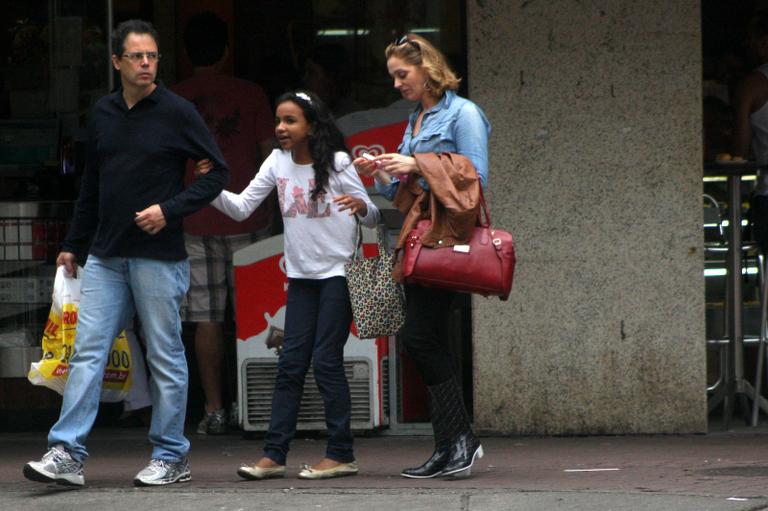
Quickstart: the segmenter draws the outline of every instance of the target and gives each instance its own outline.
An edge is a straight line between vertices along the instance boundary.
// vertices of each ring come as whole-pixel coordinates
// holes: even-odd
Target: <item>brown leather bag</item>
[[[402,263],[403,276],[406,283],[454,291],[474,293],[486,296],[499,296],[501,300],[507,300],[511,290],[516,259],[512,236],[509,232],[491,227],[487,206],[481,189],[477,224],[474,228],[468,245],[440,246],[431,247],[423,245],[421,241],[423,234],[430,229],[431,223],[429,219],[420,220],[405,239]],[[486,218],[483,223],[482,212]]]

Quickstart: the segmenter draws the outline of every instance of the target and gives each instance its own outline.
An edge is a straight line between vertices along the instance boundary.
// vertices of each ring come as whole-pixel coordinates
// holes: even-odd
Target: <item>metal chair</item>
[[[762,247],[758,246],[758,260],[760,280],[760,308],[761,314],[758,350],[758,357],[756,366],[755,383],[755,392],[756,398],[753,403],[751,422],[751,426],[757,426],[759,417],[760,403],[765,360],[766,354],[766,334],[768,327],[768,278],[766,275],[768,261]]]
[[[704,245],[705,259],[707,255],[725,256],[728,250],[728,246],[723,226],[723,220],[719,204],[711,195],[703,194],[703,211]],[[716,393],[722,388],[727,370],[727,349],[728,338],[713,339],[707,338],[707,346],[718,347],[719,373],[717,380],[711,385],[707,387],[707,393],[711,395]],[[712,411],[719,403],[721,399],[715,398],[709,400],[708,412]],[[723,332],[728,332],[728,317],[726,313]],[[730,292],[727,288],[726,293]]]
[[[729,249],[728,242],[724,227],[725,222],[718,202],[711,195],[703,194],[704,246],[705,255],[726,257]],[[760,349],[764,351],[766,325],[768,318],[766,311],[766,288],[768,279],[764,279],[766,262],[756,242],[747,241],[742,244],[741,251],[742,257],[755,257],[757,261],[757,270],[760,292],[759,300],[761,312],[761,334],[757,337],[745,337],[742,343],[747,344],[760,343]],[[719,352],[719,372],[718,379],[711,385],[707,387],[707,393],[711,396],[708,406],[709,413],[720,404],[725,394],[724,382],[727,378],[729,370],[728,359],[728,347],[730,340],[725,333],[726,337],[715,339],[707,338],[707,346],[717,347]],[[752,423],[756,424],[759,407],[758,398],[752,412]],[[728,332],[730,319],[726,312],[723,332]],[[759,387],[762,379],[756,379],[756,395],[759,396]],[[730,286],[726,286],[727,298],[733,292]],[[746,413],[746,401],[743,406]],[[760,360],[764,359],[761,352]],[[762,373],[763,368],[757,368]]]
[[[723,219],[718,202],[710,195],[704,194],[704,256],[712,255],[725,257],[728,252],[728,244],[723,227]],[[717,346],[720,370],[717,380],[711,385],[707,387],[707,395],[713,395],[708,404],[707,412],[711,412],[722,401],[722,396],[716,395],[722,388],[728,369],[727,349],[729,341],[727,337],[728,327],[728,316],[726,313],[722,339],[707,339],[707,346]],[[725,293],[723,311],[728,310],[728,293]]]

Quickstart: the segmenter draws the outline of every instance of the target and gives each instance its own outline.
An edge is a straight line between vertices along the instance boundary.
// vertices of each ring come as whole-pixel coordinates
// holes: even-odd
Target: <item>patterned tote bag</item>
[[[382,229],[377,229],[378,256],[366,258],[361,256],[362,232],[358,222],[357,249],[351,262],[345,265],[346,275],[354,320],[360,339],[369,339],[381,336],[395,335],[403,324],[405,316],[405,302],[402,287],[391,277],[395,254],[388,254],[384,247]]]

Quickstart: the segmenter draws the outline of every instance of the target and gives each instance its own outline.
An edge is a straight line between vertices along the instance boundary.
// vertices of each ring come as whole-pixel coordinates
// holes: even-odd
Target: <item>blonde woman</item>
[[[491,127],[484,113],[476,104],[457,95],[459,80],[448,65],[443,54],[424,38],[413,34],[407,34],[386,47],[387,68],[396,88],[405,99],[416,101],[417,105],[410,118],[397,153],[380,155],[373,160],[358,158],[353,162],[360,173],[375,176],[377,189],[389,199],[400,199],[406,182],[416,180],[424,192],[430,191],[426,169],[420,167],[414,155],[452,153],[466,157],[476,169],[471,179],[479,179],[481,186],[485,186],[488,174],[487,145]],[[409,478],[430,478],[440,476],[469,477],[474,460],[483,456],[482,446],[472,430],[457,378],[453,355],[441,333],[441,326],[447,324],[450,305],[459,293],[406,284],[406,319],[400,334],[409,355],[413,360],[427,386],[430,399],[431,420],[435,437],[435,449],[431,457],[420,467],[403,469],[401,476]],[[441,201],[439,190],[433,189],[432,198]]]

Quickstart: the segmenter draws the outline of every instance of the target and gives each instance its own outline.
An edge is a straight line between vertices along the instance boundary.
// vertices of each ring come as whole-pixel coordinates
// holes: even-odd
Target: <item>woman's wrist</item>
[[[420,169],[418,165],[418,163],[415,157],[413,156],[408,157],[410,158],[412,166],[411,173],[418,175],[421,175]]]
[[[374,178],[381,184],[386,186],[390,184],[391,184],[391,178],[388,173],[387,173],[383,171],[379,171],[374,174]]]

